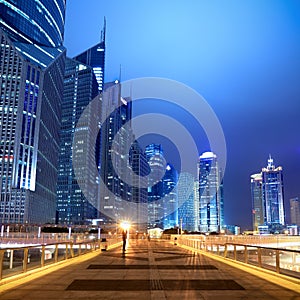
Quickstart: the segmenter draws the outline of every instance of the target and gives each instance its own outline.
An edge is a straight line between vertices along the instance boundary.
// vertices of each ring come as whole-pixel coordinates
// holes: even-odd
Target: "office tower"
[[[260,172],[259,174],[255,174],[251,175],[251,187],[252,207],[253,227],[253,231],[258,231],[258,226],[263,225],[264,223],[264,207],[263,203],[262,182],[262,175]]]
[[[290,199],[290,210],[291,220],[291,224],[295,225],[300,226],[300,207],[299,198],[297,197]]]
[[[189,173],[184,172],[180,174],[178,185],[178,218],[179,222],[178,222],[181,226],[183,230],[194,231],[198,230],[197,223],[197,215],[199,215],[199,198],[197,197],[195,202],[195,180],[193,175]],[[197,209],[198,206],[198,211]]]
[[[153,228],[158,227],[163,228],[163,223],[164,209],[162,201],[164,194],[163,183],[162,179],[165,173],[166,169],[166,164],[163,150],[162,145],[158,144],[151,144],[146,147],[145,152],[148,164],[152,171],[148,181],[148,227]]]
[[[268,160],[268,164],[266,168],[262,168],[262,189],[264,205],[264,221],[265,225],[275,226],[278,225],[284,225],[285,223],[284,217],[283,194],[283,178],[282,167],[275,167],[273,160],[270,155]]]
[[[133,171],[137,176],[133,178],[132,187],[132,202],[136,204],[136,208],[133,212],[132,220],[135,224],[136,231],[141,232],[147,232],[148,214],[148,198],[147,181],[147,177],[146,177],[149,173],[149,168],[146,156],[137,141],[134,141],[130,149],[130,153],[129,157],[131,166]]]
[[[125,204],[129,205],[132,200],[130,180],[129,152],[133,136],[131,127],[132,111],[132,107],[130,99],[121,96],[121,84],[117,81],[105,84],[102,102],[102,117],[103,121],[101,125],[101,158],[100,160],[101,164],[100,173],[101,177],[100,194],[100,209],[102,213],[118,222],[131,217],[131,209]]]
[[[83,63],[91,67],[92,67],[98,83],[98,89],[100,92],[103,90],[104,82],[104,77],[105,55],[105,45],[106,25],[106,21],[104,18],[104,26],[102,31],[101,32],[101,38],[99,43],[88,49],[82,53],[74,57],[74,59]]]
[[[2,0],[0,3],[0,26],[10,37],[11,41],[24,43],[33,44],[38,48],[38,46],[55,47],[62,46],[63,42],[64,34],[65,12],[66,0],[45,0],[41,1],[33,0]]]
[[[63,38],[63,29],[65,10],[65,1],[56,1],[55,5],[50,1],[16,1],[0,1],[0,37],[1,41],[0,66],[1,81],[0,98],[1,123],[0,130],[1,139],[0,150],[0,168],[1,176],[0,187],[1,191],[0,214],[0,222],[5,223],[31,223],[54,222],[55,215],[56,197],[57,164],[59,148],[59,138],[61,99],[62,99],[65,50],[61,45]]]
[[[224,225],[223,194],[222,174],[217,161],[217,157],[214,153],[210,152],[204,152],[199,158],[199,165],[198,169],[199,179],[199,205],[200,223],[199,230],[202,232],[219,232]]]
[[[163,187],[163,197],[162,201],[163,209],[163,229],[173,228],[178,225],[178,195],[177,186],[178,178],[178,174],[176,170],[172,165],[168,163],[166,167],[165,174],[162,179]]]
[[[95,162],[99,170],[100,157],[100,138],[98,138],[95,145],[90,144],[91,137],[96,134],[97,135],[100,128],[101,104],[101,100],[100,93],[103,87],[105,55],[105,23],[101,35],[101,41],[96,45],[88,49],[73,59],[67,58],[66,63],[64,83],[64,94],[62,108],[62,122],[60,135],[61,137],[60,149],[58,182],[57,187],[57,210],[59,223],[76,224],[85,224],[99,217],[98,210],[99,186],[99,176],[93,173]],[[80,178],[78,178],[74,172],[74,161],[80,172]],[[85,122],[78,124],[83,112],[85,113]],[[73,145],[73,139],[76,131],[76,145]],[[96,105],[90,106],[89,105],[93,99]],[[97,156],[96,162],[92,157]],[[72,151],[76,147],[76,151]]]
[[[93,205],[96,201],[98,191],[93,183],[97,181],[99,182],[99,178],[95,178],[92,173],[95,153],[95,147],[90,147],[89,142],[91,134],[91,130],[95,131],[94,134],[98,133],[97,118],[100,114],[101,101],[99,96],[97,101],[99,102],[98,112],[90,109],[86,112],[86,121],[83,126],[77,123],[83,112],[83,111],[98,94],[98,84],[92,67],[81,63],[73,59],[67,58],[66,61],[64,81],[64,90],[62,106],[62,112],[60,138],[60,148],[58,177],[57,190],[57,202],[58,222],[64,224],[85,224],[88,219],[97,219],[97,210]],[[80,164],[80,171],[82,176],[79,185],[73,169],[73,160]],[[75,130],[77,134],[77,143],[83,145],[78,149],[74,149],[73,141]]]

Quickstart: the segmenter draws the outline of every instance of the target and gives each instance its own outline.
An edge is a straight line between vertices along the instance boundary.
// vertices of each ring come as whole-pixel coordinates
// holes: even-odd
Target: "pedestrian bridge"
[[[4,272],[10,268],[2,270],[2,277],[0,289],[0,299],[128,299],[181,299],[220,299],[224,300],[245,299],[281,299],[300,299],[300,280],[294,277],[283,275],[273,270],[263,269],[258,266],[250,265],[237,259],[239,250],[237,247],[231,258],[224,258],[224,252],[219,248],[219,256],[199,247],[193,241],[177,238],[179,239],[163,240],[130,239],[127,245],[126,252],[122,252],[121,242],[117,240],[107,241],[108,247],[104,250],[105,245],[92,243],[75,248],[69,244],[64,249],[66,256],[62,259],[59,248],[55,248],[51,256],[45,258],[46,250],[49,245],[45,245],[40,248],[42,268],[34,268],[29,265],[35,261],[28,262],[29,249],[25,251],[19,273],[14,275]],[[215,245],[211,245],[212,249],[217,249]],[[227,255],[231,250],[227,247]],[[50,265],[50,260],[54,261]]]

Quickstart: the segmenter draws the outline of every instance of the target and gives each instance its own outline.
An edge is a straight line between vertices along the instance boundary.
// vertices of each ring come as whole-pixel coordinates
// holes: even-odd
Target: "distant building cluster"
[[[136,139],[131,127],[132,111],[131,97],[121,97],[121,81],[104,83],[106,25],[105,20],[99,43],[72,58],[66,56],[66,50],[63,45],[66,1],[5,0],[0,2],[0,168],[1,176],[0,223],[5,224],[32,224],[55,223],[69,225],[85,225],[95,221],[101,224],[113,224],[125,218],[133,222],[137,231],[144,232],[150,228],[187,230],[193,232],[217,233],[226,230],[238,233],[237,227],[225,226],[224,215],[223,170],[219,167],[217,155],[209,151],[199,155],[197,176],[185,172],[179,173],[172,164],[166,161],[162,144],[151,143],[143,150]],[[267,167],[259,173],[251,176],[251,188],[253,207],[253,222],[254,230],[262,232],[281,230],[285,224],[283,196],[282,168],[274,166],[273,160],[270,156]],[[300,226],[299,198],[290,199],[292,225]]]

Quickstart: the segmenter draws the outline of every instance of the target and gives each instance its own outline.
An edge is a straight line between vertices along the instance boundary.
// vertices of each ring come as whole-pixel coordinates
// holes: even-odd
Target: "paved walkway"
[[[147,299],[159,300],[164,299],[180,300],[209,299],[213,300],[218,299],[224,300],[247,299],[263,300],[276,299],[280,300],[293,299],[300,299],[300,294],[283,287],[274,284],[231,266],[194,252],[183,249],[163,241],[157,241],[131,240],[126,251],[123,255],[120,247],[96,254],[87,254],[85,259],[76,258],[66,266],[50,271],[45,276],[42,272],[28,277],[29,281],[18,285],[9,289],[7,285],[0,287],[0,299],[29,299],[33,300],[38,299],[56,300],[65,299],[119,299],[123,300],[130,299],[142,300]]]

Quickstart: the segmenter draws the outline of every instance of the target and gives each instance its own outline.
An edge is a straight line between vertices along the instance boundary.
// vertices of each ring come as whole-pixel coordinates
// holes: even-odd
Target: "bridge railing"
[[[297,278],[300,278],[300,250],[263,246],[259,245],[225,242],[221,239],[219,240],[216,238],[212,239],[184,237],[183,235],[173,237],[175,244],[187,246],[191,248],[208,252],[212,254],[220,256],[224,258],[237,261],[264,269],[267,269],[279,273]]]
[[[0,281],[5,278],[19,274],[28,272],[30,270],[37,269],[69,259],[95,251],[107,250],[112,246],[118,244],[121,240],[120,238],[108,239],[103,238],[98,240],[91,240],[77,243],[69,242],[64,242],[17,247],[8,247],[0,249]]]

